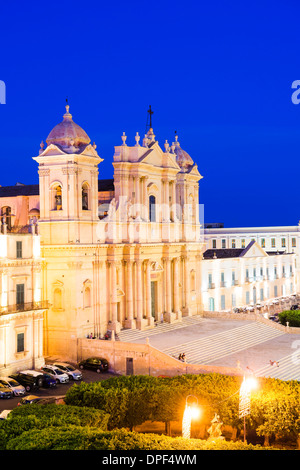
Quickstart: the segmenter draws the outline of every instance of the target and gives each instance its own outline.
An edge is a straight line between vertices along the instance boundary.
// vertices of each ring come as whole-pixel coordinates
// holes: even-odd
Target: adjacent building
[[[16,370],[31,368],[38,368],[44,363],[44,352],[43,345],[44,313],[49,305],[42,300],[42,262],[40,248],[40,236],[35,233],[7,233],[7,226],[2,223],[0,237],[0,374],[5,375]]]
[[[224,290],[207,290],[207,282],[203,281],[202,288],[206,302],[204,308],[208,310],[230,310],[236,308],[245,308],[252,309],[256,306],[268,311],[273,306],[281,303],[283,308],[288,307],[294,303],[295,295],[299,292],[300,242],[300,226],[280,227],[268,227],[226,228],[219,226],[204,229],[204,236],[207,250],[204,254],[204,262],[202,266],[203,279],[217,278],[218,280],[215,284]],[[227,272],[227,281],[223,282]]]

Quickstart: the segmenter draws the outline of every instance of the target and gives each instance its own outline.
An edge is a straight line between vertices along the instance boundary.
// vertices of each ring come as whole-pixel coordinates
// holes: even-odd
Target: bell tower
[[[43,244],[96,243],[96,231],[98,220],[98,165],[102,160],[97,153],[95,144],[91,145],[90,139],[83,129],[74,122],[69,111],[68,103],[62,122],[55,126],[46,139],[47,147],[42,143],[39,156],[32,158],[39,164],[40,214],[39,227]]]

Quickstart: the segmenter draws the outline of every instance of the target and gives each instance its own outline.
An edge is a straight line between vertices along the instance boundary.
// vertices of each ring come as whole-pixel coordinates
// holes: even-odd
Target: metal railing
[[[35,310],[48,309],[50,305],[48,301],[44,300],[45,301],[33,302],[26,302],[7,306],[3,307],[0,307],[0,315],[3,314],[22,312],[26,311]]]

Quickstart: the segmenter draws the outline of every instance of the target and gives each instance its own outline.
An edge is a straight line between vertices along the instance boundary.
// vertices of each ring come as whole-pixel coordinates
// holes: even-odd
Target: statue
[[[131,199],[128,199],[127,202],[126,206],[127,212],[127,221],[131,221],[133,219],[132,214],[132,207],[133,205]]]
[[[207,440],[223,439],[221,428],[223,424],[221,420],[220,421],[220,416],[215,413],[215,415],[211,422],[211,425],[209,429],[208,430],[208,434],[209,432],[210,436]]]
[[[110,203],[108,210],[108,219],[110,220],[114,217],[116,210],[116,202],[115,198],[113,198]]]

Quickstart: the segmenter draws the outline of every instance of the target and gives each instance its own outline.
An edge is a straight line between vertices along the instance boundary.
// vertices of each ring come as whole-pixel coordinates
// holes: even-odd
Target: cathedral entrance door
[[[157,281],[151,281],[151,313],[152,317],[156,318],[156,299],[157,285]]]

